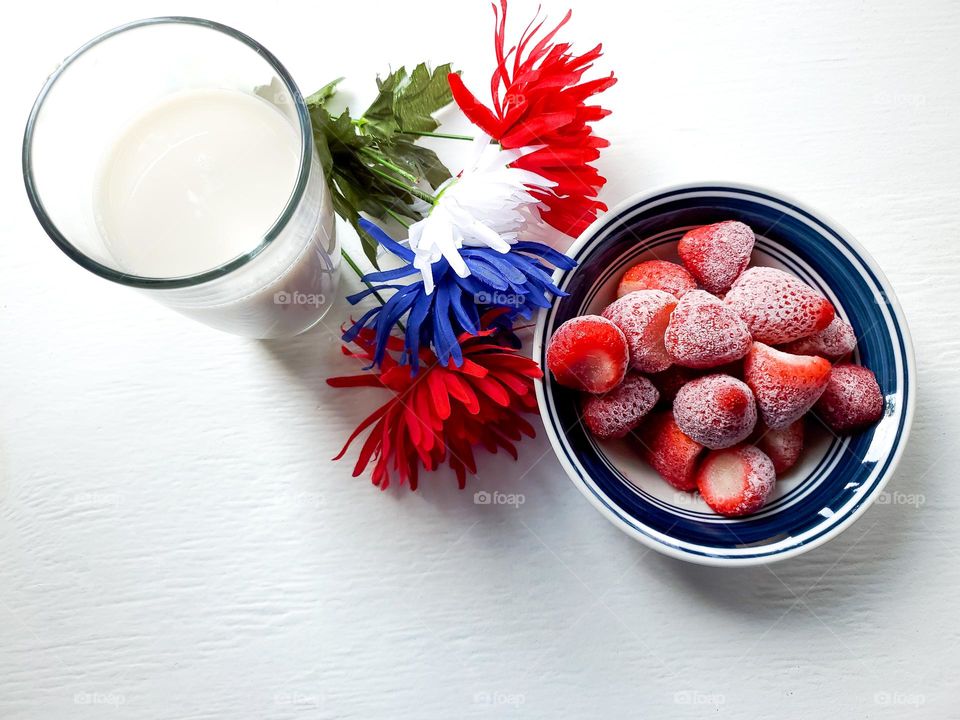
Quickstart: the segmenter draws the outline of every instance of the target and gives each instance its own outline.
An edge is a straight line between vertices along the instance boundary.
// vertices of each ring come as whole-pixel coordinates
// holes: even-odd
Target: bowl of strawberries
[[[728,183],[678,185],[633,197],[594,223],[568,251],[578,266],[555,274],[554,281],[566,294],[539,316],[533,354],[545,371],[536,392],[548,437],[567,474],[599,511],[629,535],[670,556],[707,565],[742,565],[771,562],[794,556],[826,542],[854,522],[880,493],[899,461],[910,429],[915,397],[915,361],[906,322],[889,282],[863,247],[832,221],[789,198],[762,188]]]

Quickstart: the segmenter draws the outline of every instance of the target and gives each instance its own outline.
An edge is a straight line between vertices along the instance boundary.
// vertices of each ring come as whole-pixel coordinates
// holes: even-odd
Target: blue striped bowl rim
[[[538,403],[549,440],[566,473],[593,505],[621,530],[661,553],[696,563],[722,566],[766,563],[798,555],[833,538],[857,519],[880,493],[901,458],[913,417],[916,381],[912,343],[903,313],[888,280],[862,246],[834,222],[785,195],[745,184],[718,182],[675,185],[633,196],[593,223],[567,251],[579,264],[572,271],[556,271],[554,281],[569,294],[538,316],[532,356],[545,368],[546,339],[563,321],[586,312],[604,284],[657,247],[675,243],[687,228],[727,219],[739,219],[753,227],[758,236],[757,253],[793,272],[825,293],[854,328],[860,340],[856,359],[874,371],[886,400],[885,417],[875,426],[854,436],[832,439],[808,473],[756,515],[734,520],[669,502],[632,482],[579,422],[579,395],[554,383],[548,372],[536,386]]]

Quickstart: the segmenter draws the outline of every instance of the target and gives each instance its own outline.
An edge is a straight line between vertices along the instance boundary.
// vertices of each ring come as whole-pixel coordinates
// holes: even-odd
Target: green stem
[[[369,167],[370,172],[380,177],[389,183],[430,204],[435,205],[437,201],[434,196],[399,180],[393,176],[375,167]]]
[[[404,130],[403,132],[406,134],[423,137],[429,137],[468,141],[472,141],[476,138],[467,135],[447,133],[437,132]]]
[[[384,207],[384,211],[397,222],[406,228],[409,228],[411,224],[407,220],[407,219],[395,212],[391,209],[385,206]]]
[[[341,254],[347,263],[361,281],[371,290],[374,297],[383,305],[386,302],[372,284],[364,280],[364,274],[355,261],[345,249],[341,249]]]
[[[414,183],[419,180],[416,176],[393,163],[385,156],[369,147],[364,147],[359,151],[363,154],[405,178],[409,181]]]

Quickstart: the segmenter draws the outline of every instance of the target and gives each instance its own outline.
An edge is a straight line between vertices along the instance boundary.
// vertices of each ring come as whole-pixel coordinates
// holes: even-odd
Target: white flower
[[[506,254],[529,222],[539,220],[539,201],[530,192],[529,188],[547,190],[556,184],[535,173],[508,166],[532,149],[503,150],[484,135],[474,141],[474,161],[457,176],[450,179],[437,190],[437,202],[426,217],[412,225],[409,230],[409,244],[415,255],[413,264],[422,273],[426,292],[432,293],[434,286],[432,265],[442,257],[461,278],[471,274],[459,251],[464,246],[486,246]]]

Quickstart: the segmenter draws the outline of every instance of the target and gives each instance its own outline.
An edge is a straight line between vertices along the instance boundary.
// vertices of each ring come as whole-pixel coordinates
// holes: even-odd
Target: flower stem
[[[384,207],[384,211],[397,222],[406,228],[410,228],[410,224],[407,219],[387,207]]]
[[[362,147],[360,152],[380,164],[390,169],[399,175],[414,183],[419,180],[416,176],[393,163],[385,156],[369,147]]]
[[[467,135],[447,133],[423,131],[411,131],[405,130],[404,133],[406,134],[423,137],[429,137],[468,141],[472,141],[476,139],[471,136]]]
[[[414,187],[375,167],[370,167],[369,171],[383,179],[387,182],[432,205],[435,205],[437,201],[434,196],[418,188]]]

